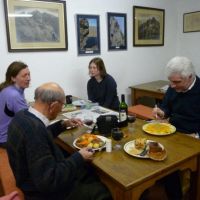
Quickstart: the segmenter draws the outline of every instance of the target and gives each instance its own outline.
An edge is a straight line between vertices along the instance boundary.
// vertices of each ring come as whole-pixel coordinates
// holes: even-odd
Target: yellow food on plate
[[[84,134],[77,138],[75,143],[77,147],[81,148],[85,147],[94,148],[92,149],[97,149],[103,147],[105,143],[103,140],[96,135],[85,133],[87,134]]]
[[[166,123],[148,123],[150,124],[146,124],[143,126],[143,130],[148,133],[150,134],[157,135],[167,135],[175,132],[176,130],[176,129],[173,125]]]

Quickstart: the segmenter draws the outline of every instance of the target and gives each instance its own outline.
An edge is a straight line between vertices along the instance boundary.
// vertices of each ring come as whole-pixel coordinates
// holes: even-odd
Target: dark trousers
[[[140,198],[140,200],[161,200],[159,199],[166,200],[182,200],[183,197],[181,183],[180,179],[180,175],[178,171],[168,175],[157,182],[156,183],[155,185],[148,189],[144,191]]]
[[[167,195],[169,200],[181,200],[183,197],[181,184],[179,171],[177,171],[170,174],[162,179],[161,180],[162,183],[164,184]]]
[[[112,200],[112,197],[109,191],[106,186],[102,183],[96,174],[93,169],[90,165],[86,165],[84,170],[85,172],[86,173],[82,173],[77,176],[77,181],[76,179],[75,184],[70,194],[65,200],[84,200]]]
[[[34,191],[36,192],[25,192],[24,190],[25,196],[25,200],[112,200],[112,197],[109,191],[105,185],[101,182],[91,166],[86,164],[84,167],[80,167],[80,169],[77,174],[76,179],[72,182],[70,186],[66,186],[66,189],[63,191],[58,191],[55,193],[51,193],[51,191],[50,190],[48,194],[44,194]]]

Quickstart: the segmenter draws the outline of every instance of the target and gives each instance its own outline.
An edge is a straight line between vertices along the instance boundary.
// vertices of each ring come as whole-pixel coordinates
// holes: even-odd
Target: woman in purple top
[[[30,79],[30,72],[27,65],[22,62],[14,61],[16,62],[11,63],[8,68],[6,74],[6,80],[0,84],[0,147],[6,147],[7,137],[7,129],[10,122],[13,117],[14,117],[15,113],[22,109],[27,108],[28,106],[25,100],[24,95],[24,89],[29,87]]]

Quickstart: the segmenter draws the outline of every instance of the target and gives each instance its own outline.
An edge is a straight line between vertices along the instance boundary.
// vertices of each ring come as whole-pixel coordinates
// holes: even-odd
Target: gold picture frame
[[[164,38],[165,14],[165,10],[163,9],[154,8],[146,7],[134,6],[133,9],[133,45],[136,46],[163,46],[164,44]]]
[[[53,1],[47,0],[28,0],[30,1],[22,0],[4,0],[5,14],[7,35],[8,47],[8,52],[33,51],[60,51],[67,50],[67,36],[66,13],[66,2],[57,0]]]
[[[193,32],[199,32],[200,30],[200,11],[194,11],[196,12],[184,13],[183,18],[183,31],[184,33]]]

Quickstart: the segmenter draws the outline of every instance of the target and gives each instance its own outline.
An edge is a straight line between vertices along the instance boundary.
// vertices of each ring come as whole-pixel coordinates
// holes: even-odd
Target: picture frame
[[[126,14],[122,13],[112,13],[108,12],[107,14],[107,18],[108,36],[108,50],[126,50],[127,48],[127,20]]]
[[[134,6],[133,9],[133,46],[164,46],[164,38],[165,18],[165,10],[163,9],[154,8],[146,7]]]
[[[67,50],[68,46],[67,39],[66,8],[66,2],[57,0],[53,1],[49,0],[31,0],[27,1],[23,0],[4,0],[4,4],[7,36],[8,48],[8,52],[43,51],[62,51]]]
[[[196,11],[194,12],[184,13],[183,18],[183,33],[194,32],[199,32],[200,30],[200,11]]]
[[[87,55],[100,54],[100,36],[99,19],[99,15],[90,15],[78,14],[76,15],[77,31],[77,35],[78,51],[78,55]]]

